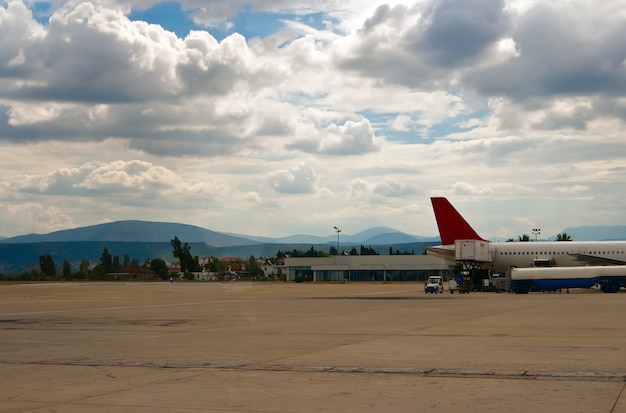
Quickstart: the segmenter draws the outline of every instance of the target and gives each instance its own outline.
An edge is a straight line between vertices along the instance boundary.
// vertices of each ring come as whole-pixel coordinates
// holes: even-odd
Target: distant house
[[[140,267],[127,267],[129,268],[124,268],[119,271],[106,274],[108,278],[116,280],[131,281],[151,281],[156,279],[156,273],[148,268]]]
[[[193,272],[194,278],[197,281],[217,281],[217,275],[213,272],[201,271],[203,272]]]
[[[177,261],[173,263],[169,263],[168,267],[168,271],[169,273],[178,274],[180,271],[181,273],[181,262],[179,261]]]
[[[266,262],[261,262],[260,266],[266,278],[277,280],[280,279],[284,279],[287,272],[287,270],[284,264],[273,263],[270,261]]]

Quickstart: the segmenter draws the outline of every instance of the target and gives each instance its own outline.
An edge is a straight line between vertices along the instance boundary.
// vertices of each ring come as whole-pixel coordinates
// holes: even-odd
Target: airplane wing
[[[626,265],[626,261],[594,256],[582,253],[568,253],[572,256],[578,260],[584,262],[588,265],[593,266],[620,265]]]
[[[438,245],[440,246],[427,247],[426,250],[427,255],[436,256],[448,261],[455,261],[455,245]]]

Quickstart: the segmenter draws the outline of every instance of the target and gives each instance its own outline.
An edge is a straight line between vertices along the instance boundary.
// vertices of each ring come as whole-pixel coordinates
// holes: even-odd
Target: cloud
[[[517,101],[530,101],[546,97],[585,95],[593,96],[599,94],[609,98],[623,95],[626,90],[626,72],[623,65],[626,54],[626,48],[621,40],[626,34],[623,15],[614,11],[608,3],[598,8],[593,2],[575,1],[571,2],[536,2],[518,18],[514,28],[508,33],[514,41],[518,52],[516,57],[492,66],[468,71],[463,77],[463,83],[475,87],[484,95],[501,95]]]
[[[452,193],[459,195],[479,195],[483,196],[486,195],[490,195],[494,193],[493,189],[486,187],[479,187],[475,185],[470,184],[466,182],[456,182],[452,187]]]
[[[194,153],[206,156],[234,153],[250,145],[250,138],[260,129],[271,130],[283,122],[277,117],[257,116],[255,108],[242,102],[258,100],[254,94],[273,84],[276,79],[283,78],[279,66],[272,66],[257,58],[242,36],[235,34],[218,43],[208,32],[191,32],[184,40],[158,26],[128,19],[120,9],[109,8],[100,2],[67,3],[55,11],[46,27],[39,26],[23,4],[15,2],[0,10],[4,17],[0,22],[0,33],[5,32],[9,40],[18,33],[12,46],[0,51],[0,75],[3,67],[8,71],[0,80],[0,103],[5,109],[0,119],[0,130],[4,139],[20,142],[43,140],[100,140],[112,137],[129,138],[131,147],[155,154],[180,156]],[[177,142],[172,146],[173,134]]]
[[[374,187],[373,192],[374,194],[383,196],[388,197],[401,197],[417,193],[417,190],[411,185],[404,184],[395,179],[391,178],[388,178],[380,182]]]
[[[305,162],[291,167],[287,169],[278,170],[268,173],[266,176],[267,181],[276,192],[288,194],[301,194],[312,193],[316,191],[318,187],[318,178],[315,171],[311,165]]]
[[[188,207],[200,203],[205,203],[228,192],[229,188],[223,185],[212,185],[193,179],[185,178],[165,167],[138,160],[131,161],[115,161],[109,163],[94,161],[75,167],[58,169],[41,178],[33,176],[16,177],[13,186],[22,193],[33,194],[40,196],[75,197],[90,199],[94,197],[105,198],[107,203],[111,202],[129,206],[150,205],[160,198],[173,198],[159,204],[163,208],[181,204],[175,201],[177,197],[184,197]]]
[[[307,153],[314,153],[332,155],[358,155],[378,151],[379,149],[375,142],[374,132],[367,118],[360,121],[346,121],[343,125],[331,124],[324,129],[316,132],[316,136],[307,139],[297,140],[292,144],[288,144],[286,147],[293,150],[300,150]]]
[[[355,198],[359,198],[364,196],[364,195],[369,193],[371,189],[370,185],[364,180],[360,179],[354,179],[348,184],[348,188],[350,196]]]
[[[2,222],[2,227],[5,234],[25,234],[34,232],[41,233],[46,233],[75,227],[73,219],[66,213],[56,206],[47,206],[34,202],[23,202],[16,204],[11,204],[0,202],[0,215],[3,217]]]
[[[436,65],[445,68],[454,68],[470,63],[474,63],[481,58],[507,34],[511,25],[511,20],[505,8],[504,0],[472,0],[460,2],[453,0],[434,0],[427,5],[421,17],[422,23],[412,28],[407,37],[410,46],[420,56],[431,61]]]
[[[366,76],[378,78],[389,84],[398,84],[432,90],[453,84],[458,74],[455,69],[461,70],[473,65],[480,65],[485,58],[494,59],[500,51],[499,46],[511,28],[511,20],[503,1],[481,0],[473,0],[461,2],[450,0],[435,0],[409,7],[402,5],[390,6],[381,4],[370,19],[366,20],[358,36],[354,40],[340,61],[341,66],[360,73]]]
[[[574,185],[570,186],[556,187],[555,190],[561,193],[568,194],[575,194],[582,193],[588,191],[589,187],[585,185]]]

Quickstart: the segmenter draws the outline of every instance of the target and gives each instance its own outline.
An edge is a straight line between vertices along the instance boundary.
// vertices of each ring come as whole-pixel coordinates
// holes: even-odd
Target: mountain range
[[[58,266],[66,260],[75,268],[84,259],[97,264],[105,246],[111,255],[123,256],[127,254],[132,258],[137,258],[142,262],[146,259],[163,258],[169,261],[174,260],[172,247],[170,241],[175,237],[190,244],[193,255],[222,257],[231,256],[247,258],[252,255],[256,257],[275,257],[278,251],[289,252],[294,250],[307,251],[313,246],[316,250],[328,252],[330,248],[336,246],[337,238],[336,233],[326,236],[296,235],[279,238],[273,238],[226,233],[222,233],[191,225],[172,223],[138,221],[134,220],[108,223],[42,234],[30,234],[0,239],[0,274],[22,272],[37,267],[39,256],[50,253]],[[340,233],[340,249],[344,251],[360,244],[373,248],[380,254],[388,254],[391,247],[394,251],[422,253],[426,247],[438,243],[439,237],[417,237],[387,227],[376,227],[351,235]]]
[[[75,266],[84,259],[97,263],[105,246],[112,255],[125,255],[142,260],[156,258],[173,259],[170,241],[175,237],[192,245],[192,254],[200,256],[237,256],[245,259],[251,256],[273,257],[279,251],[307,250],[313,246],[316,250],[327,251],[337,243],[337,233],[324,236],[317,236],[301,234],[286,237],[274,238],[218,232],[187,224],[127,220],[52,232],[47,234],[30,234],[0,239],[0,273],[14,273],[37,267],[39,256],[50,253],[58,265],[66,260]],[[347,250],[360,244],[372,248],[382,255],[388,254],[389,250],[422,254],[425,248],[440,243],[439,236],[415,236],[387,227],[374,227],[352,235],[339,233],[340,250]],[[566,229],[562,231],[570,235],[573,240],[581,241],[592,240],[626,240],[626,226],[586,226]]]
[[[101,224],[73,229],[57,231],[46,234],[30,234],[0,239],[0,243],[22,244],[27,243],[58,242],[92,242],[104,241],[127,242],[168,242],[176,236],[183,242],[205,243],[213,247],[225,247],[260,244],[320,244],[335,243],[337,239],[336,234],[325,236],[306,235],[302,234],[285,237],[275,238],[217,232],[196,226],[185,224],[130,220]],[[439,236],[427,237],[410,235],[391,228],[383,227],[376,227],[351,235],[341,233],[340,238],[341,243],[375,245],[379,244],[421,242],[438,240]]]

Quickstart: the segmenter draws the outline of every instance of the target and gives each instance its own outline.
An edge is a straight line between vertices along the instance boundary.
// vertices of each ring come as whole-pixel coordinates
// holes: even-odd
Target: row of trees
[[[65,279],[104,279],[107,274],[123,271],[130,271],[142,268],[153,270],[158,278],[167,279],[168,273],[168,267],[165,260],[157,258],[152,260],[148,259],[141,265],[138,259],[135,258],[131,259],[126,253],[121,262],[119,256],[110,254],[107,247],[104,248],[98,264],[91,268],[91,262],[84,258],[80,263],[77,271],[73,271],[72,265],[66,260],[63,261],[62,268],[62,277]],[[40,273],[47,277],[53,277],[57,275],[57,268],[53,258],[50,254],[46,254],[39,257],[39,261]]]
[[[524,234],[520,236],[519,235],[517,241],[512,238],[508,239],[507,242],[516,242],[514,241],[523,242],[528,242],[532,240],[528,234]],[[572,241],[572,239],[570,235],[566,233],[559,233],[561,234],[557,234],[556,241]]]
[[[158,278],[165,280],[170,276],[167,262],[162,258],[147,259],[142,263],[136,258],[132,258],[127,254],[121,256],[111,254],[106,246],[105,246],[97,264],[93,267],[88,259],[81,260],[78,271],[73,271],[72,265],[66,260],[62,263],[62,275],[64,279],[106,279],[108,275],[123,272],[129,272],[143,268],[153,271]],[[209,257],[200,264],[200,258],[191,254],[191,245],[187,242],[183,242],[176,236],[170,241],[173,251],[173,256],[180,261],[180,271],[185,274],[202,271],[218,273],[227,271],[226,265],[221,266],[218,257]],[[256,258],[252,255],[246,260],[239,259],[229,263],[228,270],[232,271],[243,272],[252,277],[263,276],[264,274]],[[337,250],[333,245],[327,253],[312,247],[308,250],[277,251],[276,259],[280,261],[286,257],[326,257],[330,255],[339,255]],[[39,272],[34,274],[38,279],[41,274],[47,277],[57,277],[57,267],[52,256],[48,253],[39,257]],[[350,255],[380,255],[374,248],[361,245],[359,250],[354,246],[346,253]],[[414,252],[400,251],[389,247],[389,255],[414,255]]]
[[[62,279],[84,279],[101,280],[110,278],[110,274],[122,272],[132,272],[142,269],[148,269],[154,272],[159,279],[166,280],[170,276],[168,263],[162,258],[147,259],[142,263],[136,258],[131,258],[128,254],[124,254],[122,258],[118,255],[111,254],[106,246],[105,246],[97,264],[93,267],[88,259],[82,260],[77,271],[73,271],[72,266],[66,259],[62,262]],[[215,273],[226,272],[227,268],[221,265],[218,257],[208,257],[201,266],[199,257],[191,255],[191,247],[188,242],[183,242],[176,236],[171,241],[174,257],[180,261],[180,271],[187,275],[193,272],[207,271]],[[23,279],[40,279],[41,275],[50,278],[57,276],[57,267],[51,254],[44,254],[39,257],[39,270],[31,274],[23,274]],[[244,272],[252,277],[264,276],[264,274],[255,257],[251,255],[247,260],[239,259],[229,263],[228,270],[240,272]]]
[[[335,246],[331,246],[328,253],[318,250],[311,246],[310,250],[304,251],[295,249],[291,251],[278,251],[276,254],[276,258],[280,260],[286,257],[325,257],[337,255],[340,255],[336,247]],[[359,250],[354,246],[345,254],[353,256],[360,255],[380,255],[371,245],[367,247],[361,244]],[[414,251],[412,252],[396,250],[395,253],[392,247],[389,247],[389,255],[415,255]]]

